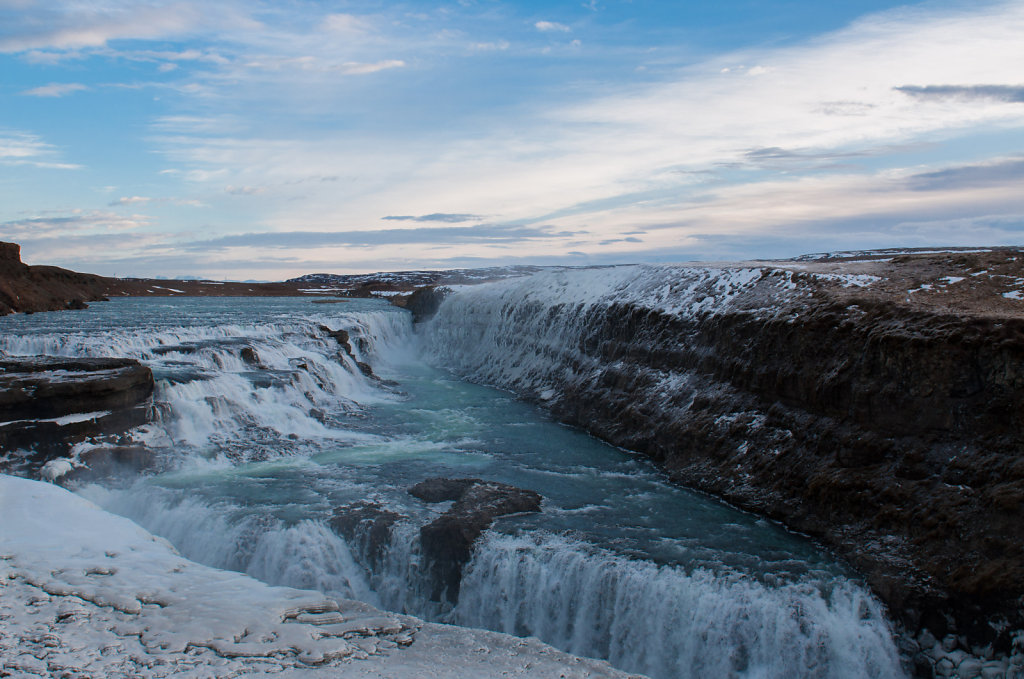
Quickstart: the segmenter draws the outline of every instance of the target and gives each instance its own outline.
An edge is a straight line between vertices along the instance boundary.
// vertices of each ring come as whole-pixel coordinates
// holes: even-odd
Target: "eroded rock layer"
[[[26,466],[31,472],[51,458],[66,455],[72,444],[90,437],[115,435],[147,421],[149,414],[148,403],[155,386],[152,370],[133,359],[103,358],[75,358],[39,356],[0,359],[0,450],[5,454],[0,469],[12,469]],[[18,449],[22,453],[12,457],[10,453]]]

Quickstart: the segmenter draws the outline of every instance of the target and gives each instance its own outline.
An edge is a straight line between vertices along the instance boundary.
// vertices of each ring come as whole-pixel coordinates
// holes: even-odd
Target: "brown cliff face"
[[[86,302],[103,299],[108,285],[108,279],[90,274],[84,274],[49,266],[28,266],[21,262],[19,245],[12,243],[0,243],[0,316],[15,312],[34,312],[85,308]]]
[[[971,643],[1009,650],[1010,630],[1024,628],[1024,305],[1016,295],[1024,280],[1019,251],[988,254],[914,257],[864,264],[878,280],[862,288],[804,279],[799,267],[773,266],[750,289],[788,290],[762,302],[759,311],[726,305],[698,313],[673,313],[627,299],[591,305],[526,303],[501,300],[494,310],[468,307],[467,348],[483,343],[481,332],[511,338],[490,355],[453,366],[467,376],[540,398],[557,416],[611,442],[653,457],[679,483],[718,495],[736,505],[775,518],[791,528],[814,536],[854,564],[907,628],[965,635]],[[444,307],[436,323],[452,322]],[[843,265],[815,264],[820,273]],[[444,342],[459,342],[456,332],[444,335]],[[526,367],[546,364],[543,376]],[[794,282],[786,289],[772,278]]]

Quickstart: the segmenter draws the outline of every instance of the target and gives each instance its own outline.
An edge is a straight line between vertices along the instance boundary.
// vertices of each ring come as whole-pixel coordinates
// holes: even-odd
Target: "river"
[[[157,382],[154,422],[130,433],[130,443],[151,448],[157,471],[79,487],[76,492],[170,540],[184,556],[208,565],[242,571],[268,583],[315,589],[441,622],[534,636],[570,653],[607,659],[617,667],[663,679],[678,677],[902,677],[893,634],[883,608],[856,576],[813,543],[770,522],[669,483],[651,463],[551,420],[544,411],[505,392],[459,380],[417,336],[408,313],[379,300],[342,301],[281,298],[139,298],[95,304],[86,310],[0,317],[0,350],[9,355],[117,356],[138,358],[153,369]],[[433,600],[418,545],[419,528],[448,508],[412,498],[407,488],[429,477],[480,478],[534,490],[544,497],[542,512],[500,518],[480,540],[465,571],[456,604]],[[401,515],[383,556],[377,559],[364,544],[350,545],[327,524],[335,509],[365,500]],[[349,332],[351,356],[328,331]],[[355,361],[372,365],[373,375],[365,375]]]

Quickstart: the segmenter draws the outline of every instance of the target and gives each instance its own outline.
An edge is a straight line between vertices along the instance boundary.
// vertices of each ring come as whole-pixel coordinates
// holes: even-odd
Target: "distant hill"
[[[528,266],[497,267],[440,271],[409,271],[351,275],[315,273],[281,282],[229,282],[202,280],[192,278],[175,280],[158,278],[115,278],[76,272],[52,266],[28,266],[20,260],[20,245],[13,243],[0,242],[0,315],[85,308],[88,302],[123,296],[142,297],[208,296],[213,297],[244,296],[260,297],[303,296],[386,297],[403,307],[409,293],[419,288],[477,283],[527,275],[539,271],[542,267]]]
[[[543,267],[522,265],[518,266],[494,267],[473,269],[431,270],[420,270],[349,275],[343,274],[313,273],[286,281],[303,286],[307,291],[320,293],[333,292],[355,297],[367,297],[375,293],[398,292],[409,292],[419,287],[471,284],[522,276],[540,271]]]

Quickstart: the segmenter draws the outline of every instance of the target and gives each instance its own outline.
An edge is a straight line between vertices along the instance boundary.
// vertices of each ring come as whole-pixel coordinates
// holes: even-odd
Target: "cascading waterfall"
[[[270,584],[321,591],[378,605],[380,601],[370,587],[365,571],[355,560],[345,541],[320,522],[303,520],[290,524],[263,514],[246,513],[242,508],[229,505],[209,505],[193,498],[176,498],[168,492],[146,485],[123,491],[114,491],[90,486],[82,490],[85,496],[109,510],[132,518],[150,531],[167,539],[187,558],[204,564],[245,573]]]
[[[882,607],[861,588],[846,582],[833,583],[823,592],[821,581],[790,582],[771,587],[737,573],[717,573],[701,569],[688,573],[679,568],[621,557],[560,536],[538,534],[527,536],[494,535],[481,545],[466,576],[453,619],[459,624],[539,637],[574,654],[606,658],[618,667],[659,677],[849,677],[899,677],[897,657]]]
[[[547,271],[522,279],[514,279],[461,289],[443,302],[434,320],[424,325],[424,340],[431,358],[471,381],[497,386],[547,402],[557,401],[567,385],[584,384],[595,378],[601,365],[592,340],[594,322],[609,305],[630,304],[653,313],[692,318],[712,310],[772,314],[776,292],[794,290],[791,272],[750,267],[719,269],[707,267],[687,268],[638,265],[589,270]],[[679,400],[692,396],[688,385],[666,375],[667,380],[651,388]]]
[[[217,300],[120,300],[56,320],[43,313],[23,320],[26,330],[0,334],[0,353],[136,357],[154,368],[160,419],[132,433],[135,440],[177,460],[167,471],[114,487],[86,486],[78,492],[169,540],[187,559],[244,572],[270,583],[321,590],[436,620],[538,637],[569,652],[606,658],[620,667],[658,677],[903,677],[890,628],[878,603],[856,581],[805,542],[752,518],[666,484],[648,465],[584,435],[560,427],[502,393],[459,382],[422,364],[408,314],[373,302],[351,302],[329,315],[303,301],[267,300],[241,307]],[[458,351],[478,367],[473,378],[508,385],[508,375],[540,392],[554,388],[545,378],[568,330],[578,317],[548,313],[518,337],[493,334],[491,314],[520,314],[540,301],[482,288],[448,300],[425,334],[434,359],[449,362]],[[432,601],[418,546],[419,529],[448,507],[422,504],[405,492],[411,485],[429,476],[482,477],[535,489],[546,498],[540,515],[502,518],[475,547],[455,606]],[[364,539],[348,544],[328,526],[334,508],[367,499],[400,516],[381,555]],[[629,275],[610,269],[596,278],[609,292],[620,291]],[[352,356],[320,326],[349,331]],[[399,381],[397,388],[364,374],[355,361],[369,362],[380,376]],[[737,287],[756,279],[744,273]],[[583,305],[583,292],[567,301]]]
[[[363,310],[357,313],[311,314],[297,320],[293,312],[271,322],[177,325],[192,320],[179,310],[166,320],[152,319],[142,327],[122,327],[106,313],[87,318],[86,328],[70,331],[59,324],[47,325],[48,318],[41,318],[37,333],[0,335],[0,355],[23,356],[37,355],[135,358],[152,367],[156,381],[157,431],[150,427],[136,434],[165,447],[183,446],[212,455],[225,455],[250,459],[272,457],[311,440],[326,439],[357,441],[366,438],[346,426],[345,417],[365,406],[395,397],[377,381],[363,374],[356,363],[371,360],[378,354],[405,351],[412,328],[406,314],[388,310]],[[346,329],[354,339],[350,344],[351,356],[324,330]],[[153,311],[147,302],[137,303],[141,315]],[[250,350],[246,361],[242,349]]]

